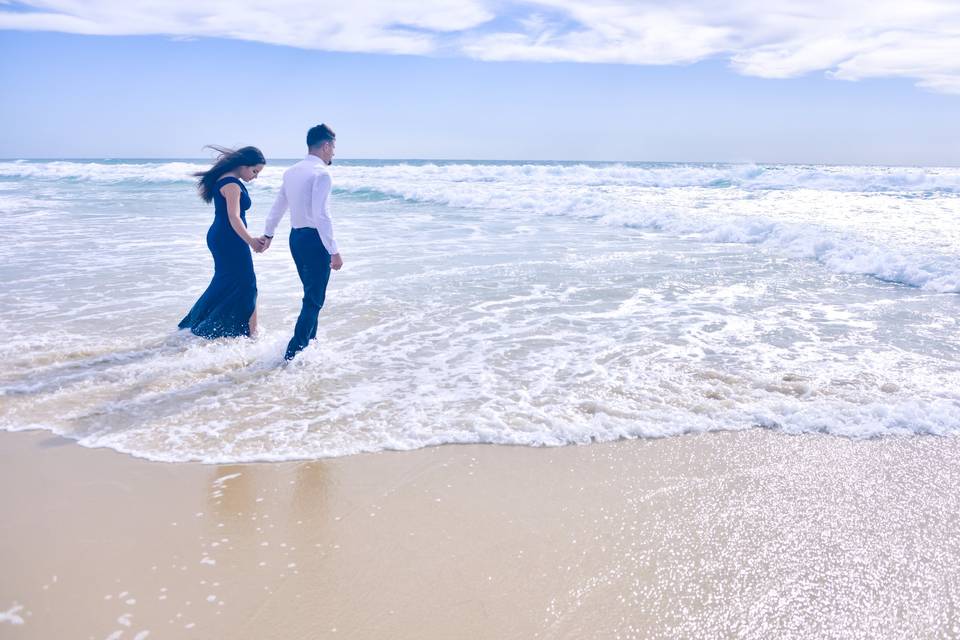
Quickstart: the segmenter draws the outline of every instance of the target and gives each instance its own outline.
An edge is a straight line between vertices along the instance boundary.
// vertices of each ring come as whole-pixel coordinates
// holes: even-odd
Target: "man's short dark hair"
[[[306,140],[308,148],[314,148],[323,145],[325,142],[334,141],[336,137],[334,131],[324,124],[319,124],[309,129]]]

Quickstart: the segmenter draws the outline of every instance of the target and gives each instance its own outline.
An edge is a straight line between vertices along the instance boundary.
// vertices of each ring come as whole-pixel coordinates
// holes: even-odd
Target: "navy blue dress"
[[[179,324],[180,329],[190,329],[193,334],[206,338],[250,336],[249,320],[256,307],[257,289],[251,249],[230,224],[226,201],[220,190],[225,185],[232,182],[238,184],[241,190],[240,208],[242,222],[247,226],[245,214],[251,205],[251,200],[245,187],[236,177],[220,178],[214,188],[215,218],[207,234],[207,244],[214,258],[214,275],[206,290]]]

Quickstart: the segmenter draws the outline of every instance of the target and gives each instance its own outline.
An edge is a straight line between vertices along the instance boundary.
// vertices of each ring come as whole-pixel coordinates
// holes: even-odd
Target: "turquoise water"
[[[44,428],[94,446],[106,446],[153,459],[215,462],[323,457],[453,442],[553,445],[755,427],[856,437],[960,432],[960,226],[960,169],[756,165],[351,161],[334,166],[333,218],[346,265],[332,280],[316,343],[287,368],[280,363],[299,308],[299,282],[282,232],[269,252],[254,257],[260,286],[261,338],[206,342],[174,330],[178,321],[207,284],[213,265],[203,239],[213,211],[195,196],[188,173],[206,167],[199,161],[0,161],[0,210],[9,241],[0,245],[0,326],[8,339],[0,348],[0,429]],[[255,205],[247,217],[257,235],[288,163],[271,163],[249,189]]]

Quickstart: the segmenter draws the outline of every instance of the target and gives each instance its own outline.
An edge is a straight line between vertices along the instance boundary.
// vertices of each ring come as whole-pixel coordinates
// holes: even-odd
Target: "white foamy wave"
[[[430,390],[436,397],[423,397],[406,393],[402,385],[362,385],[337,401],[344,405],[321,416],[296,415],[284,417],[273,407],[269,420],[245,421],[240,425],[226,415],[220,420],[186,408],[178,411],[175,419],[150,420],[145,424],[132,416],[123,424],[82,434],[62,424],[1,425],[10,430],[46,428],[88,447],[105,447],[146,459],[164,462],[196,461],[217,464],[315,459],[384,451],[402,451],[446,444],[486,444],[545,447],[606,442],[622,439],[669,437],[692,433],[739,430],[759,427],[790,434],[820,433],[852,438],[925,435],[960,436],[960,401],[943,398],[918,400],[903,394],[889,399],[855,402],[813,390],[813,398],[799,395],[795,386],[758,383],[738,389],[714,383],[667,395],[669,387],[650,379],[659,395],[638,393],[637,402],[624,405],[621,398],[590,399],[584,394],[572,393],[572,397],[551,407],[521,393],[501,398],[486,397],[479,404],[461,397],[459,412],[450,389],[435,383]],[[272,384],[303,383],[304,369],[271,377],[269,363],[254,367]],[[177,402],[201,401],[206,412],[224,411],[226,397],[204,402],[194,389],[185,389]],[[388,411],[370,410],[387,391],[397,394]],[[222,397],[217,385],[238,380],[234,378],[209,380],[206,391]],[[309,356],[300,367],[330,366],[328,361]],[[158,398],[146,398],[142,408],[151,408]],[[310,425],[323,424],[322,430]]]
[[[960,264],[955,247],[960,246],[960,228],[955,224],[960,188],[960,168],[711,165],[684,164],[604,165],[473,163],[400,163],[352,163],[335,166],[337,190],[363,198],[371,194],[451,207],[599,219],[606,223],[703,237],[709,241],[757,244],[798,258],[815,259],[835,272],[870,275],[882,280],[950,294],[960,291]],[[0,176],[33,181],[79,181],[94,184],[193,183],[192,173],[209,165],[185,162],[16,162],[0,163]],[[286,164],[269,164],[250,189],[257,203],[268,202],[279,186]],[[43,211],[31,197],[4,195],[3,204],[8,211]]]
[[[427,283],[414,276],[337,290],[334,314],[325,316],[316,343],[289,365],[281,365],[288,331],[265,331],[260,340],[201,341],[181,332],[157,342],[138,336],[90,338],[58,332],[38,340],[23,335],[0,348],[8,368],[0,382],[0,429],[47,429],[90,447],[107,447],[151,460],[217,463],[311,459],[457,443],[551,446],[763,427],[787,433],[823,433],[856,438],[898,435],[960,435],[960,370],[944,365],[951,357],[950,344],[906,350],[914,341],[892,344],[876,330],[878,312],[869,296],[837,303],[818,302],[825,290],[793,290],[774,304],[766,303],[769,285],[713,284],[708,276],[679,299],[660,288],[614,290],[623,258],[611,254],[610,262],[582,265],[593,277],[593,287],[571,288],[542,277],[554,267],[548,262],[531,263],[529,276],[504,266],[431,272]],[[481,294],[463,283],[506,282],[506,288]],[[425,284],[437,291],[423,296]]]
[[[343,189],[361,191],[372,189],[404,200],[450,206],[598,219],[606,223],[701,237],[709,241],[760,244],[795,257],[817,260],[836,272],[869,275],[882,280],[945,293],[960,292],[960,261],[955,252],[960,243],[960,230],[955,223],[955,212],[960,203],[956,195],[948,192],[932,198],[900,193],[848,193],[807,188],[748,191],[738,188],[720,189],[701,187],[670,188],[638,187],[618,182],[607,186],[592,184],[588,174],[569,184],[568,167],[539,167],[515,178],[510,185],[484,177],[504,171],[502,166],[467,166],[443,167],[442,179],[437,179],[438,166],[424,167],[397,166],[362,174],[358,168],[337,178]],[[902,176],[890,184],[918,186],[925,183],[919,173],[910,181]],[[960,175],[960,170],[945,170],[953,181]],[[864,168],[868,176],[881,171],[877,168]],[[559,181],[547,179],[558,174],[564,178]],[[590,167],[580,167],[589,174]]]
[[[114,184],[124,182],[147,183],[169,183],[195,181],[191,173],[207,169],[210,165],[188,162],[129,162],[107,163],[67,161],[33,162],[18,161],[14,162],[0,162],[0,178],[16,178],[49,181],[85,181],[108,184]]]
[[[922,236],[914,234],[913,241],[900,246],[889,243],[890,235],[884,236],[882,229],[841,227],[837,229],[824,224],[826,216],[812,215],[810,222],[782,222],[764,216],[698,217],[661,214],[649,211],[639,211],[631,213],[610,214],[606,219],[627,226],[668,231],[676,234],[695,235],[712,242],[756,244],[796,258],[814,259],[837,273],[867,275],[888,282],[908,285],[939,293],[960,293],[960,258],[954,253],[948,253],[955,230],[946,231],[939,237],[934,237],[935,229],[929,229],[930,240],[917,242]]]
[[[341,180],[364,182],[369,178],[392,183],[398,186],[437,182],[468,184],[472,183],[573,185],[654,188],[678,188],[689,187],[722,188],[734,187],[749,190],[794,189],[863,192],[901,192],[905,193],[960,192],[960,168],[790,165],[662,164],[510,164],[492,163],[410,164],[399,163],[384,165],[345,165],[337,168],[338,184]]]
[[[938,293],[960,293],[960,259],[955,255],[938,255],[922,249],[905,251],[874,244],[854,236],[806,226],[769,223],[763,231],[758,232],[756,223],[745,223],[739,226],[731,224],[707,232],[710,238],[718,241],[749,242],[771,247],[797,257],[815,259],[837,273],[869,275],[886,282],[907,285]]]
[[[373,182],[393,185],[387,193],[402,194],[405,185],[439,181],[452,184],[495,183],[503,186],[543,183],[556,185],[623,186],[646,188],[678,188],[689,187],[722,188],[734,187],[747,190],[802,189],[861,192],[960,193],[960,172],[959,168],[796,165],[677,164],[636,163],[624,164],[592,163],[581,164],[559,163],[391,163],[351,161],[336,166],[338,188],[357,189],[371,188]],[[0,177],[103,182],[168,182],[191,181],[190,174],[209,168],[210,163],[199,161],[110,162],[51,161],[0,162]],[[282,173],[292,160],[269,161],[260,182],[276,188]]]
[[[171,330],[207,284],[212,264],[204,242],[210,212],[192,195],[189,173],[205,164],[125,162],[57,164],[61,177],[0,178],[0,205],[13,241],[0,251],[0,332],[0,430],[48,429],[89,446],[105,446],[155,460],[225,462],[313,458],[450,443],[481,443],[544,446],[760,427],[790,433],[826,433],[850,437],[923,434],[960,435],[957,297],[926,293],[959,290],[957,200],[934,171],[925,186],[940,180],[940,190],[890,190],[898,179],[880,170],[837,169],[857,189],[749,187],[788,174],[799,184],[807,168],[664,166],[359,163],[335,166],[335,215],[349,265],[333,277],[315,342],[289,366],[281,359],[300,305],[300,284],[282,234],[273,250],[256,258],[262,336],[257,340],[202,341]],[[251,186],[253,226],[257,228],[284,171],[275,163]],[[836,273],[866,273],[916,287],[894,287]],[[838,184],[824,167],[811,181]],[[885,189],[864,188],[881,175]],[[187,208],[207,215],[168,215]]]

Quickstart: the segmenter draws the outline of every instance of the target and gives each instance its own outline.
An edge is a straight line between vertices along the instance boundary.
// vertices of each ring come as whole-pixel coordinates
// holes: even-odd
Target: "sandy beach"
[[[946,638],[960,635],[960,534],[957,529],[960,439],[935,437],[860,440],[753,430],[558,448],[450,446],[304,462],[215,466],[147,462],[108,450],[88,450],[44,432],[0,433],[3,523],[0,529],[0,637],[13,639],[110,638]]]

